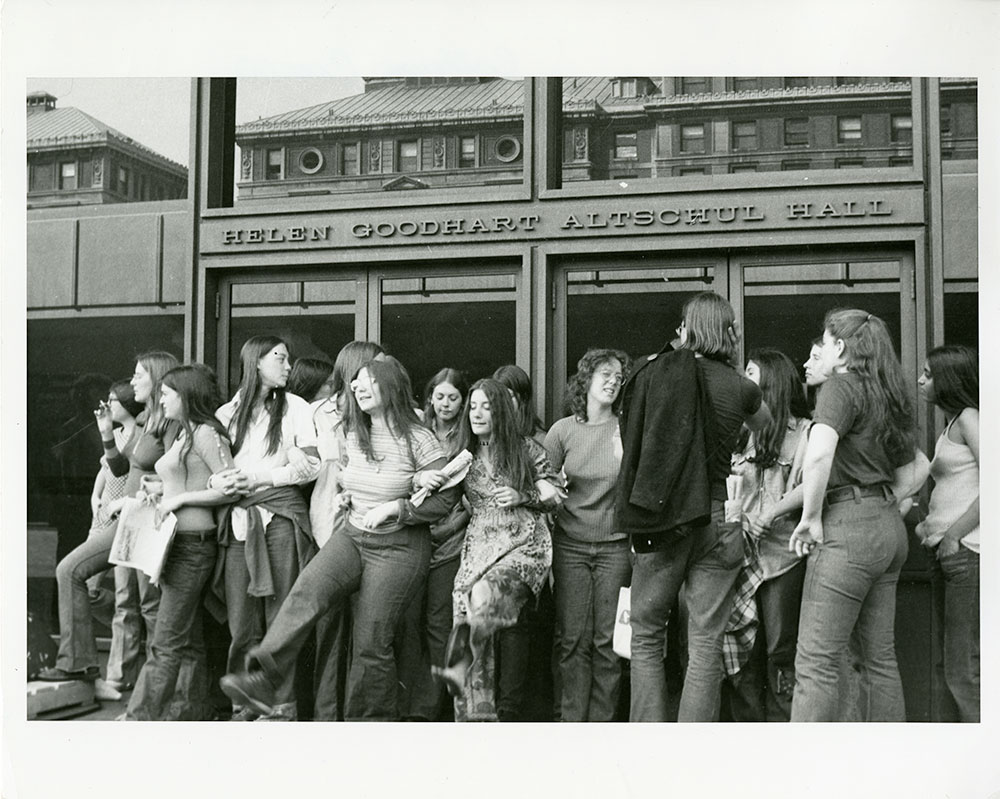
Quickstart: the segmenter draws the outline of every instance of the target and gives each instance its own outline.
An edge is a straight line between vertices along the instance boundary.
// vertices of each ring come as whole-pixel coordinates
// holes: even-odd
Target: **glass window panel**
[[[71,190],[77,188],[76,162],[65,162],[60,165],[60,188],[64,190]]]
[[[978,349],[979,345],[978,327],[979,323],[978,292],[974,291],[949,291],[946,285],[944,300],[944,342],[948,344],[964,345]]]
[[[912,117],[910,82],[890,82],[886,77],[860,79],[848,89],[838,87],[834,77],[794,77],[748,76],[701,78],[652,76],[635,78],[637,99],[623,96],[623,82],[634,78],[606,77],[562,77],[562,126],[556,141],[561,148],[562,186],[588,181],[664,181],[676,176],[703,173],[725,183],[734,172],[833,169],[848,146],[852,158],[841,167],[880,168],[912,164],[912,131],[908,139],[904,119]],[[950,95],[942,88],[942,103],[964,91],[963,131],[974,130],[974,85],[955,83]],[[974,135],[968,134],[952,147],[965,152],[974,151]],[[959,127],[959,111],[951,112],[956,132]],[[774,102],[777,91],[783,102]]]
[[[401,77],[281,78],[238,78],[236,102],[236,202],[284,197],[482,186],[487,197],[492,186],[522,184],[524,166],[524,108],[525,82],[519,78],[451,76]],[[321,156],[318,168],[305,174],[297,168],[278,169],[269,163],[268,152],[279,144],[285,149],[284,163],[295,166],[304,151],[315,150]]]
[[[912,144],[912,118],[908,115],[893,115],[891,119],[891,140],[895,143],[908,144]]]
[[[940,117],[942,158],[948,160],[969,160],[978,158],[978,113],[977,80],[968,78],[956,78],[941,80],[941,106]]]

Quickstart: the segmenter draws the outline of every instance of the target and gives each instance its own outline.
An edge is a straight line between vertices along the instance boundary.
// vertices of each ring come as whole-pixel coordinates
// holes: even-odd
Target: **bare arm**
[[[806,452],[803,473],[803,511],[802,518],[790,537],[789,549],[801,555],[809,552],[814,546],[823,542],[822,514],[823,500],[829,478],[834,456],[839,439],[839,435],[835,429],[823,423],[815,423],[812,428]]]
[[[944,537],[938,547],[938,558],[952,554],[958,550],[958,542],[978,526],[980,522],[980,499],[977,495],[965,512],[945,531]],[[978,465],[980,461],[979,432],[979,411],[968,407],[959,416],[956,420],[955,425],[965,444],[970,448]]]

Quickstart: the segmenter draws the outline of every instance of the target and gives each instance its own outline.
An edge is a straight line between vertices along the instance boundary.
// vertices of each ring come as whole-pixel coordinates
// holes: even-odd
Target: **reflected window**
[[[628,132],[615,134],[615,158],[620,160],[627,159],[638,159],[638,134],[635,132]]]
[[[359,166],[359,145],[356,143],[346,143],[341,146],[341,156],[340,173],[344,175],[357,175],[360,173]]]
[[[835,81],[837,86],[842,86],[861,85],[864,80],[862,77],[836,77]]]
[[[397,151],[397,171],[402,172],[412,172],[419,170],[419,156],[418,141],[415,140],[399,141]]]
[[[744,164],[733,164],[730,168],[730,173],[734,174],[756,172],[757,170],[757,165],[753,163],[746,163]]]
[[[124,167],[119,167],[117,175],[117,192],[127,197],[129,190],[129,170]]]
[[[459,168],[474,168],[476,165],[476,141],[475,137],[460,137],[459,164]]]
[[[753,150],[757,148],[757,125],[756,121],[738,121],[733,123],[732,132],[732,141],[734,150]]]
[[[75,162],[65,162],[60,164],[60,169],[59,188],[63,190],[72,190],[77,188],[77,175]]]
[[[706,93],[711,91],[711,77],[682,77],[678,79],[678,93],[684,95],[689,95]]]
[[[854,169],[863,168],[865,165],[864,159],[837,159],[834,166],[838,169]]]
[[[637,96],[637,82],[635,78],[618,78],[612,82],[612,97],[633,98]]]
[[[860,116],[850,116],[848,117],[838,117],[837,123],[838,127],[838,143],[845,144],[859,143],[862,138],[862,121]]]
[[[893,115],[891,118],[891,141],[895,143],[908,144],[912,144],[912,118],[908,115]]]
[[[786,146],[807,146],[809,143],[809,119],[805,117],[787,118],[784,123],[784,142]]]
[[[270,180],[279,180],[283,178],[284,157],[284,153],[283,149],[269,149],[267,152],[266,170],[265,179]]]
[[[732,80],[732,87],[733,91],[752,91],[760,88],[760,78],[754,77],[734,77]]]
[[[804,88],[811,85],[812,79],[808,77],[785,77],[783,80],[783,84],[785,88]]]
[[[705,124],[690,124],[688,125],[681,125],[680,129],[681,137],[680,150],[684,153],[705,153]]]
[[[810,161],[800,160],[787,160],[781,162],[781,171],[789,171],[808,170],[810,165]]]

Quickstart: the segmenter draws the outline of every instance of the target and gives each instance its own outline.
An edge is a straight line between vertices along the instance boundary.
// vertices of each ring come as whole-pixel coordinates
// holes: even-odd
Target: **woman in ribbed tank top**
[[[925,546],[935,549],[945,584],[944,651],[945,682],[958,707],[961,722],[980,721],[979,542],[979,408],[978,353],[970,348],[959,346],[942,346],[931,351],[918,382],[922,398],[944,412],[946,425],[937,442],[930,472],[935,481],[927,516],[915,529]]]

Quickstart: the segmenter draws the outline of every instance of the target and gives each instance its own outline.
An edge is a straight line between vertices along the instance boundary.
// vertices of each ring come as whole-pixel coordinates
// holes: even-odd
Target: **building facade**
[[[29,213],[29,392],[51,409],[80,367],[127,375],[134,352],[163,347],[215,366],[229,391],[238,381],[240,345],[251,334],[270,332],[288,339],[294,356],[332,355],[356,338],[379,340],[410,368],[416,387],[445,364],[482,377],[503,363],[519,363],[532,377],[539,408],[547,424],[562,416],[562,392],[579,356],[590,346],[616,346],[636,356],[658,350],[671,336],[687,296],[707,288],[728,297],[744,331],[744,349],[773,345],[801,363],[831,306],[859,306],[886,319],[913,390],[927,351],[942,342],[978,344],[976,81],[969,79],[905,78],[611,78],[368,79],[360,95],[237,126],[235,79],[198,79],[192,82],[192,160],[188,200],[145,204],[124,215],[104,209],[40,209]],[[946,718],[936,645],[940,589],[925,553],[914,542],[899,590],[898,648],[911,720]],[[941,420],[920,408],[921,441],[929,450]],[[28,423],[40,438],[47,427],[40,415]],[[28,510],[45,523],[42,495]],[[103,246],[124,241],[110,256]]]
[[[186,198],[187,168],[164,157],[81,110],[71,107],[57,108],[57,98],[45,92],[32,92],[27,95],[27,152],[28,208],[118,203]]]

